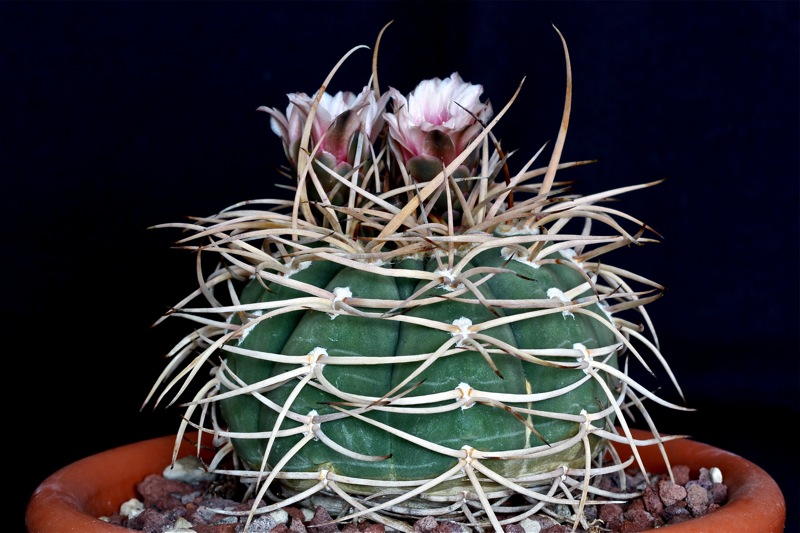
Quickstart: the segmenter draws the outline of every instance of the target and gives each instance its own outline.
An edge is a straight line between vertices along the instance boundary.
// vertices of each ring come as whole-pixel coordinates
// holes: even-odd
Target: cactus
[[[402,517],[443,516],[479,529],[501,529],[538,511],[587,527],[586,509],[602,491],[590,485],[591,475],[620,471],[630,463],[608,463],[615,442],[631,442],[635,447],[662,443],[643,400],[685,410],[652,394],[628,375],[629,364],[660,365],[681,391],[659,349],[645,306],[662,295],[662,285],[599,260],[617,248],[656,242],[658,235],[646,223],[604,204],[613,197],[657,184],[648,183],[586,196],[574,195],[555,173],[591,161],[560,162],[569,117],[572,81],[567,46],[559,31],[566,59],[567,90],[562,122],[548,165],[534,167],[542,149],[515,173],[493,132],[518,95],[519,89],[495,117],[479,86],[466,83],[457,75],[423,82],[407,99],[396,90],[380,91],[376,71],[361,93],[291,95],[288,112],[262,107],[283,142],[294,187],[294,199],[249,200],[194,222],[159,225],[187,230],[178,246],[219,257],[216,267],[201,275],[200,287],[166,315],[191,319],[198,326],[170,352],[171,359],[145,401],[176,401],[191,393],[177,439],[190,427],[213,434],[220,449],[213,470],[228,453],[245,468],[236,471],[268,505],[251,509],[251,517],[322,493],[340,498],[347,511],[339,520],[365,516],[398,530],[414,531]],[[639,411],[655,437],[634,442],[628,428],[629,409]],[[203,368],[211,368],[211,379],[195,390],[189,387]],[[327,87],[340,62],[321,86]]]

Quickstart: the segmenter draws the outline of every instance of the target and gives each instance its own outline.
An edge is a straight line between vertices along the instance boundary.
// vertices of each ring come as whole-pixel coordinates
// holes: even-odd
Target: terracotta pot
[[[658,532],[682,533],[779,533],[784,531],[786,512],[785,499],[778,485],[766,471],[740,456],[706,444],[686,439],[667,442],[665,446],[671,465],[683,464],[690,467],[692,475],[696,475],[700,468],[718,467],[728,488],[728,502],[716,511],[704,516],[679,524],[658,528]],[[666,468],[657,446],[640,447],[640,454],[647,470],[651,473],[664,473]],[[630,456],[630,450],[628,446],[617,445],[620,455],[625,458]],[[651,434],[640,430],[633,430],[634,438],[647,438]]]
[[[122,503],[137,496],[135,486],[149,474],[161,473],[170,462],[175,441],[175,435],[141,441],[102,452],[77,461],[59,470],[44,480],[33,493],[26,511],[26,532],[31,533],[124,533],[132,530],[104,522],[96,517],[110,515],[118,511]],[[184,440],[178,457],[194,454],[197,449]]]
[[[175,436],[166,436],[120,447],[85,458],[65,467],[44,480],[31,497],[26,514],[27,533],[121,533],[130,530],[109,524],[95,517],[111,514],[119,509],[121,503],[135,497],[135,485],[150,473],[160,473],[169,463]],[[686,464],[695,475],[699,468],[716,466],[721,469],[728,489],[729,502],[714,513],[684,523],[658,529],[676,533],[733,533],[737,532],[758,533],[779,533],[784,531],[786,509],[783,494],[773,479],[761,468],[739,456],[705,444],[690,440],[680,440],[667,443],[666,448],[672,464]],[[664,464],[655,446],[640,449],[643,460],[650,473],[664,472]],[[181,456],[194,453],[194,448],[187,444],[181,450]],[[634,436],[647,437],[646,432],[634,430]],[[621,455],[629,454],[629,448],[619,447]]]

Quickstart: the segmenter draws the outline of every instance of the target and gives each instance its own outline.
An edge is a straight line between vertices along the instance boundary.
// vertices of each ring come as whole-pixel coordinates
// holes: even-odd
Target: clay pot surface
[[[97,518],[117,512],[122,503],[136,496],[135,486],[149,474],[160,473],[170,463],[175,437],[165,436],[119,447],[84,458],[57,471],[42,482],[31,497],[26,512],[26,528],[28,533],[120,533],[131,530],[107,523]],[[784,531],[786,510],[784,497],[779,487],[766,471],[738,455],[690,439],[682,439],[665,443],[671,465],[687,464],[695,475],[700,468],[719,467],[728,488],[728,502],[718,510],[703,517],[658,529],[670,533],[780,533]],[[665,465],[656,446],[640,447],[640,453],[649,473],[665,472]],[[185,441],[178,456],[194,455],[196,448]],[[629,456],[631,450],[626,446],[616,445],[623,458]],[[649,433],[633,429],[634,438],[647,438]]]
[[[780,533],[784,531],[786,512],[785,499],[778,485],[766,471],[740,456],[716,447],[688,439],[678,439],[664,444],[671,465],[689,465],[694,476],[699,469],[717,467],[722,471],[724,483],[728,486],[728,502],[716,511],[683,523],[658,528],[658,532],[682,533]],[[657,446],[638,448],[644,464],[649,473],[663,473],[667,469]],[[614,444],[623,458],[630,456],[630,448],[624,445]],[[640,430],[632,430],[634,438],[649,438],[650,433]]]
[[[119,510],[121,503],[137,497],[135,486],[149,474],[160,473],[170,464],[176,436],[172,435],[142,441],[115,448],[81,459],[59,470],[44,480],[33,493],[26,511],[26,529],[28,533],[115,533],[130,532],[131,530],[104,522],[96,517],[109,515]],[[179,451],[179,457],[195,454],[197,449],[185,439]]]

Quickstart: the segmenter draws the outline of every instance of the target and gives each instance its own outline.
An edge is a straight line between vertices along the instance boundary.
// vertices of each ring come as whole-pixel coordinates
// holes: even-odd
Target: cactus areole
[[[607,464],[615,441],[650,446],[659,439],[633,441],[626,422],[627,410],[636,410],[657,434],[643,401],[684,409],[652,394],[628,376],[628,364],[661,366],[680,392],[662,355],[644,305],[660,297],[663,286],[606,262],[604,255],[618,248],[655,242],[646,223],[605,204],[608,199],[656,182],[580,197],[555,178],[558,171],[590,162],[559,161],[569,121],[572,81],[566,44],[567,92],[562,121],[548,164],[535,166],[542,149],[515,171],[493,132],[519,92],[496,115],[479,87],[456,75],[425,81],[407,96],[392,88],[383,93],[378,85],[375,54],[371,84],[357,93],[291,93],[286,113],[262,106],[286,151],[294,198],[246,201],[191,223],[161,225],[189,230],[178,243],[204,256],[217,255],[217,266],[201,276],[200,287],[167,315],[188,318],[197,326],[170,352],[171,360],[150,394],[187,404],[178,439],[190,425],[216,435],[220,459],[232,453],[247,468],[239,474],[251,483],[259,501],[269,497],[274,502],[253,510],[253,516],[321,493],[339,497],[348,511],[341,520],[366,516],[402,531],[410,528],[398,517],[434,514],[476,527],[497,529],[540,511],[585,525],[585,510],[599,490],[589,486],[593,473],[622,470],[627,464]],[[212,375],[203,387],[189,388],[199,373]],[[338,65],[322,84],[327,87]]]

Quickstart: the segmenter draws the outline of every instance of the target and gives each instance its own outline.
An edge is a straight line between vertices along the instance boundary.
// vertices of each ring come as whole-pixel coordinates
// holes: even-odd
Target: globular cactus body
[[[493,248],[476,255],[462,270],[478,269],[474,282],[495,271],[479,288],[481,296],[496,305],[488,306],[467,292],[453,299],[454,287],[441,285],[425,290],[427,282],[408,276],[417,270],[434,271],[441,265],[436,259],[403,259],[380,268],[409,273],[395,277],[315,261],[289,278],[336,294],[345,288],[350,298],[375,304],[362,307],[364,316],[327,313],[323,310],[297,310],[264,320],[249,328],[235,346],[265,354],[266,360],[231,353],[226,361],[230,372],[249,385],[274,377],[278,384],[262,395],[273,403],[269,406],[250,397],[235,396],[220,402],[223,415],[233,432],[269,432],[301,426],[301,422],[284,416],[281,424],[275,424],[284,406],[299,417],[315,411],[320,416],[341,413],[330,404],[353,403],[352,395],[367,409],[363,416],[428,442],[456,451],[466,445],[485,452],[519,450],[548,446],[577,434],[581,423],[511,412],[519,407],[579,416],[582,410],[595,413],[609,404],[601,385],[574,367],[577,361],[550,357],[551,366],[507,353],[509,346],[524,351],[548,349],[574,350],[575,344],[590,349],[618,346],[610,320],[596,304],[582,308],[584,313],[567,313],[556,307],[544,310],[536,304],[552,301],[553,288],[563,294],[587,284],[577,265],[566,260],[535,266],[502,255],[501,249]],[[350,477],[390,481],[428,479],[455,466],[457,459],[350,416],[320,424],[325,435],[354,455],[339,452],[320,440],[307,443],[283,468],[287,471],[329,470]],[[486,464],[508,478],[548,471],[563,465],[581,466],[584,454],[580,443],[538,461],[495,459]],[[309,382],[290,400],[297,385],[295,371],[305,366],[269,361],[268,353],[299,356],[325,353],[322,373],[329,385]],[[418,317],[442,328],[452,324],[480,325],[506,317],[513,319],[481,332],[486,346],[494,352],[487,358],[457,339],[457,333],[406,320]],[[253,280],[243,292],[241,303],[280,302],[285,308],[304,295],[302,291]],[[239,454],[252,468],[261,468],[268,439],[233,439]],[[268,461],[273,465],[289,454],[302,435],[275,438]],[[404,399],[431,398],[402,409],[383,410],[374,404],[405,391]],[[488,394],[459,407],[457,398],[436,401],[443,394],[469,390]],[[384,308],[390,303],[401,304],[412,298],[411,303],[433,299],[439,302],[411,307],[407,312]],[[348,364],[347,358],[384,358],[386,362]],[[456,352],[430,361],[444,347]],[[402,356],[419,356],[416,362],[394,362]],[[375,485],[361,488],[365,493],[381,490]],[[577,298],[593,296],[587,288]],[[492,401],[492,396],[517,400]],[[513,320],[532,311],[535,316]],[[382,457],[378,460],[366,460],[363,456]]]
[[[471,526],[502,531],[504,523],[518,522],[546,506],[548,516],[562,516],[567,507],[574,525],[586,522],[582,509],[591,502],[589,480],[598,472],[621,472],[628,465],[614,461],[614,441],[646,446],[662,440],[644,406],[645,399],[683,410],[651,393],[627,374],[631,360],[651,371],[646,355],[654,356],[681,392],[660,351],[645,305],[661,296],[662,285],[597,259],[615,249],[648,243],[649,225],[602,203],[618,195],[657,183],[626,187],[586,197],[571,194],[554,176],[560,170],[589,162],[559,162],[569,116],[572,79],[567,55],[567,94],[561,128],[548,166],[530,170],[536,156],[512,176],[506,155],[490,132],[517,94],[493,120],[491,106],[478,100],[482,90],[457,76],[423,82],[407,100],[395,90],[381,95],[377,86],[343,96],[293,94],[286,115],[266,107],[291,163],[288,175],[297,180],[294,200],[249,200],[192,223],[167,225],[190,230],[180,246],[220,255],[219,268],[203,276],[199,289],[168,314],[188,318],[200,325],[172,349],[172,359],[155,385],[179,398],[209,361],[213,377],[189,400],[178,439],[190,424],[218,439],[219,456],[210,467],[217,468],[227,452],[246,465],[258,493],[252,512],[267,512],[320,492],[337,496],[352,512],[339,520],[368,516],[401,531],[414,531],[402,516],[444,515]],[[625,416],[631,408],[641,412],[655,438],[633,442]],[[198,295],[206,299],[208,306],[188,306]],[[395,103],[394,113],[383,112],[390,95]],[[269,493],[276,503],[257,507]],[[611,231],[598,235],[593,223]]]

